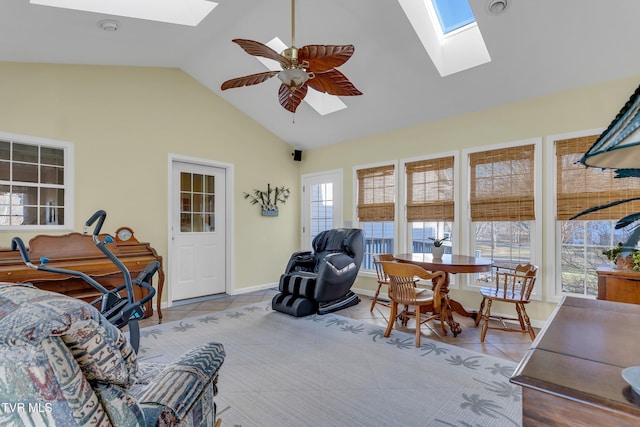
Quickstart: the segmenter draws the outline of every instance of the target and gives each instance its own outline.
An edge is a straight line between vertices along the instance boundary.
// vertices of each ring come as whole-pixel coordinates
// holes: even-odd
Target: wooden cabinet
[[[638,344],[640,340],[640,306],[614,302],[566,297],[552,315],[515,371],[510,381],[523,387],[523,426],[640,426],[640,398],[622,378],[621,371],[627,367],[640,365],[640,355]]]
[[[610,266],[601,266],[597,269],[598,279],[598,299],[602,300],[629,303],[640,304],[640,272],[629,270],[623,270]]]

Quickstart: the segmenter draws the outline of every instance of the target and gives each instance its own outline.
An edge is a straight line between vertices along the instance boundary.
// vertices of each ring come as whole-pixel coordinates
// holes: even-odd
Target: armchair
[[[216,384],[219,369],[225,358],[223,346],[218,343],[207,343],[194,348],[170,365],[156,363],[138,364],[137,356],[121,331],[108,321],[92,306],[80,300],[63,295],[42,290],[28,284],[8,284],[0,284],[0,409],[0,425],[117,426],[168,426],[201,427],[217,425],[214,397],[217,392]]]
[[[364,255],[364,232],[360,229],[341,228],[322,231],[314,238],[312,244],[313,251],[306,251],[296,252],[291,256],[284,273],[280,278],[279,285],[279,293],[275,295],[272,301],[272,309],[298,317],[316,313],[324,314],[357,304],[360,300],[350,289],[356,279]]]

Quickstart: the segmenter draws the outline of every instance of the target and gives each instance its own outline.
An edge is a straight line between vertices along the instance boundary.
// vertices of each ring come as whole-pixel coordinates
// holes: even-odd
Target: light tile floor
[[[484,343],[480,342],[480,327],[476,328],[472,319],[454,314],[454,318],[462,325],[462,332],[456,338],[450,333],[444,336],[437,322],[430,322],[422,326],[421,331],[423,337],[466,348],[474,351],[517,362],[521,360],[532,343],[528,334],[489,330]],[[263,301],[270,301],[278,290],[271,289],[234,296],[228,295],[217,296],[205,301],[173,306],[162,310],[163,322],[173,321],[243,306]],[[376,304],[374,311],[370,313],[371,297],[360,295],[361,300],[360,304],[335,312],[343,316],[386,327],[388,322],[389,308]],[[153,316],[140,322],[141,327],[151,326],[158,323],[157,312]],[[403,330],[413,333],[414,322],[409,322],[408,327],[403,327],[397,321],[394,329]]]

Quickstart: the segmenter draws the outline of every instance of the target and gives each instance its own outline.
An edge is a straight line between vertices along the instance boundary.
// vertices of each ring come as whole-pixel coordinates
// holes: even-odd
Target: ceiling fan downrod
[[[295,0],[291,0],[291,46],[283,51],[282,55],[291,61],[292,65],[291,69],[292,68],[298,68],[298,50],[295,46]]]
[[[300,63],[298,59],[298,50],[295,46],[295,0],[291,0],[291,26],[292,30],[291,35],[291,46],[283,51],[282,55],[290,60],[291,66],[283,69],[278,75],[281,81],[293,92],[303,85],[306,81],[313,77],[313,74],[307,73],[304,64]]]

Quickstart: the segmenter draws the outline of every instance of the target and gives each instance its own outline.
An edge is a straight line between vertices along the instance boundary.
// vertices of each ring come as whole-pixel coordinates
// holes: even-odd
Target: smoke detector
[[[98,26],[103,30],[109,32],[113,32],[117,31],[120,27],[120,23],[118,21],[112,20],[103,20],[99,22],[98,21]]]
[[[498,15],[503,13],[508,9],[509,5],[509,4],[508,0],[489,0],[487,8],[490,14],[494,15]]]

